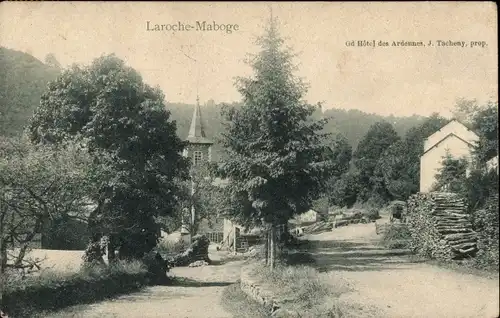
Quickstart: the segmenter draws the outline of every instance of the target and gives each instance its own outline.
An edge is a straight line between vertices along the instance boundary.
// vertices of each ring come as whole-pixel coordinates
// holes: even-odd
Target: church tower
[[[211,151],[213,142],[207,138],[205,132],[202,120],[201,109],[199,103],[199,98],[197,98],[197,102],[195,106],[191,124],[189,132],[186,141],[188,141],[188,144],[184,150],[183,156],[189,158],[195,168],[199,163],[211,161]]]
[[[197,166],[202,163],[211,161],[211,149],[213,142],[207,138],[204,129],[199,102],[199,98],[197,98],[197,102],[195,106],[190,129],[186,140],[188,143],[184,150],[183,156],[189,158],[192,164],[194,170]],[[185,242],[191,243],[191,236],[187,226],[183,223],[181,230],[181,236]],[[191,208],[191,224],[195,223],[195,210],[193,205]],[[191,195],[194,195],[195,187],[194,181],[192,182],[191,191]]]

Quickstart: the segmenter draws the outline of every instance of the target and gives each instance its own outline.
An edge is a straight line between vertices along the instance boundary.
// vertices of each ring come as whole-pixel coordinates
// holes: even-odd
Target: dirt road
[[[307,236],[316,247],[314,254],[319,270],[348,281],[354,291],[341,296],[341,300],[375,306],[385,313],[380,318],[411,318],[415,317],[438,318],[491,318],[498,317],[499,309],[499,279],[490,279],[462,273],[423,263],[412,263],[408,257],[397,251],[384,250],[376,244],[378,237],[375,233],[375,224],[357,224],[335,229],[331,232]]]
[[[174,286],[156,286],[147,288],[140,292],[127,295],[111,300],[88,305],[75,306],[60,312],[49,315],[47,318],[66,318],[75,317],[96,318],[100,317],[107,318],[132,318],[136,317],[147,318],[159,317],[186,318],[229,318],[233,316],[222,308],[220,295],[225,287],[239,280],[241,261],[234,261],[225,264],[192,268],[186,267],[173,268],[171,273],[175,276],[186,278]],[[218,260],[218,255],[210,255],[211,259]]]

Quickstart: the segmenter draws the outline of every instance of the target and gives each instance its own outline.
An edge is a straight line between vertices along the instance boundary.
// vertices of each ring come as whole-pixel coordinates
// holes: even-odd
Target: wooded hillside
[[[45,90],[48,82],[54,80],[60,72],[56,67],[45,64],[29,54],[22,52],[0,47],[0,135],[6,135],[10,136],[20,133],[23,127],[31,116],[34,109],[39,103],[41,95]]]
[[[47,64],[26,53],[5,48],[0,48],[0,73],[3,75],[0,80],[0,135],[12,135],[20,133],[32,114],[33,110],[39,103],[41,95],[45,90],[48,82],[54,80],[58,75],[60,71],[57,67]],[[386,117],[374,114],[368,114],[358,110],[327,109],[322,116],[330,119],[324,130],[336,134],[340,133],[346,137],[350,145],[355,148],[360,140],[367,132],[370,126],[379,121],[386,121],[392,124],[399,135],[403,136],[409,129],[422,123],[425,118],[420,116],[402,117]],[[208,100],[202,107],[202,115],[207,136],[215,142],[223,129],[221,113],[221,104],[215,104],[213,100]],[[178,133],[181,138],[185,138],[188,133],[194,105],[181,103],[171,103],[167,101],[166,106],[172,113],[172,118],[177,121]],[[216,144],[213,150],[213,159],[217,161],[220,149]],[[314,116],[318,117],[322,115],[319,110]],[[164,92],[168,95],[168,91]]]

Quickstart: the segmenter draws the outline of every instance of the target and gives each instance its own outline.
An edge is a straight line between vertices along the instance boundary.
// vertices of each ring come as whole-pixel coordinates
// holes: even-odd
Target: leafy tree
[[[365,203],[372,194],[375,185],[374,176],[376,166],[380,158],[386,149],[399,140],[399,137],[390,123],[384,122],[378,122],[371,126],[364,138],[360,142],[356,150],[353,155],[353,162],[359,172],[359,187],[360,191],[357,198]]]
[[[316,107],[308,105],[301,99],[307,90],[300,80],[294,78],[290,51],[282,47],[283,42],[278,33],[276,20],[271,19],[264,36],[258,39],[262,50],[250,63],[256,74],[251,78],[240,78],[237,83],[237,87],[243,98],[243,106],[239,109],[227,108],[224,115],[228,121],[221,140],[227,155],[218,168],[221,177],[230,180],[229,190],[233,193],[229,197],[239,200],[243,209],[234,215],[248,223],[259,224],[263,221],[271,226],[271,232],[277,225],[284,224],[295,215],[307,211],[311,206],[313,200],[318,198],[324,184],[324,172],[331,168],[329,161],[324,161],[325,147],[322,143],[323,135],[319,133],[325,121],[314,121],[310,119]],[[271,256],[271,267],[274,260]]]
[[[472,120],[474,130],[479,136],[479,141],[474,151],[474,154],[478,162],[483,164],[493,157],[498,156],[498,102],[492,102],[490,101],[475,114]]]
[[[483,208],[490,197],[499,193],[499,184],[498,173],[492,170],[488,171],[475,168],[470,171],[468,178],[464,181],[461,194],[466,198],[469,212],[471,213]]]
[[[483,105],[480,105],[474,100],[464,112],[467,116],[465,118],[472,128],[479,135],[479,141],[474,148],[473,153],[473,161],[475,164],[472,168],[469,175],[464,183],[464,196],[467,198],[469,209],[471,213],[483,208],[488,200],[493,196],[498,193],[498,173],[495,171],[489,171],[486,167],[486,162],[493,157],[498,155],[498,102],[489,101]],[[461,109],[460,104],[456,108],[460,110]]]
[[[335,182],[334,187],[330,190],[329,201],[330,204],[342,207],[352,207],[356,202],[358,198],[359,186],[359,173],[353,169],[344,174]]]
[[[418,190],[420,182],[420,158],[424,152],[424,144],[426,139],[444,126],[449,121],[438,114],[434,113],[420,125],[409,130],[404,137],[406,150],[402,154],[405,158],[406,165],[403,169],[405,170],[412,188],[416,191],[410,194],[416,193]]]
[[[215,170],[212,163],[207,162],[191,168],[190,176],[190,180],[183,182],[182,187],[183,191],[181,199],[176,210],[177,224],[184,224],[193,236],[198,233],[200,222],[205,219],[211,225],[222,208],[223,196],[223,188],[217,182],[215,176]],[[192,219],[191,207],[194,207],[195,213],[194,223]]]
[[[420,146],[408,144],[406,140],[401,140],[390,146],[383,154],[379,160],[374,174],[379,177],[378,182],[383,185],[384,189],[387,190],[387,197],[384,199],[393,200],[405,200],[412,194],[418,192],[419,186],[419,180],[415,180],[413,174],[416,168],[415,165],[418,157],[418,163],[420,162],[417,149],[411,149],[411,147]]]
[[[91,198],[96,206],[90,215],[89,226],[92,236],[92,241],[87,251],[88,261],[100,260],[101,254],[97,246],[103,235],[109,238],[108,257],[114,260],[116,247],[121,258],[140,258],[155,246],[160,233],[156,217],[171,214],[175,207],[180,192],[178,180],[185,180],[188,176],[188,162],[180,155],[185,144],[176,135],[176,124],[169,120],[170,114],[165,108],[163,95],[160,90],[144,84],[140,75],[114,55],[100,57],[87,67],[74,66],[63,72],[59,78],[50,84],[29,124],[28,133],[34,143],[60,144],[66,140],[84,145],[93,160],[93,181],[98,192]]]
[[[477,99],[473,99],[459,98],[456,102],[454,109],[452,111],[453,117],[463,123],[472,124],[473,120],[480,111],[481,111],[482,107],[478,102]]]
[[[330,173],[335,177],[339,177],[349,169],[350,163],[352,156],[352,148],[349,143],[346,137],[341,134],[337,134],[336,138],[334,139],[333,144],[329,147],[327,149],[326,159],[332,161],[333,171]]]
[[[452,192],[463,193],[464,189],[464,183],[466,178],[466,174],[468,165],[468,161],[464,158],[456,158],[452,157],[448,152],[444,157],[442,162],[442,166],[436,176],[436,182],[433,188],[436,191],[447,191]]]
[[[320,197],[312,202],[312,206],[311,208],[317,212],[318,212],[318,219],[321,220],[325,220],[328,218],[329,206],[329,200],[328,196],[324,195],[321,195]]]
[[[424,143],[427,138],[446,124],[447,120],[441,117],[437,114],[433,114],[420,125],[409,130],[406,134],[404,139],[396,142],[384,151],[377,164],[372,180],[375,185],[377,195],[384,201],[397,199],[398,200],[405,200],[412,194],[418,192],[420,179],[420,158],[424,151]]]
[[[45,230],[48,222],[64,217],[76,220],[86,220],[89,209],[89,196],[92,196],[94,190],[89,175],[91,161],[86,151],[75,145],[64,144],[57,147],[52,146],[32,145],[25,139],[0,139],[0,236],[2,244],[0,249],[4,255],[8,249],[12,251],[16,247],[14,260],[12,264],[7,264],[5,257],[2,257],[2,273],[7,266],[19,269],[35,265],[25,258],[29,247],[38,234],[47,234]]]

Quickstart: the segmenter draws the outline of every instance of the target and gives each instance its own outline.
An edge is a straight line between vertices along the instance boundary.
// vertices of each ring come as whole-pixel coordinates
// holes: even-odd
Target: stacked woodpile
[[[182,253],[175,255],[171,261],[171,265],[176,266],[186,266],[197,261],[204,261],[210,264],[210,260],[208,254],[208,249],[210,242],[206,235],[197,235],[192,238],[192,243],[187,250]]]
[[[303,233],[306,234],[315,234],[333,230],[332,229],[332,224],[333,223],[329,222],[322,221],[302,228]]]
[[[465,202],[455,193],[433,192],[431,193],[421,193],[413,195],[408,202],[408,208],[406,212],[407,223],[412,234],[412,238],[415,250],[422,254],[439,259],[462,259],[466,257],[474,255],[477,251],[477,235],[473,228],[470,218],[466,211]]]
[[[335,216],[333,222],[333,227],[337,227],[346,226],[350,224],[365,223],[369,222],[369,220],[363,215],[362,211],[358,210],[352,210],[354,211],[349,211]]]

